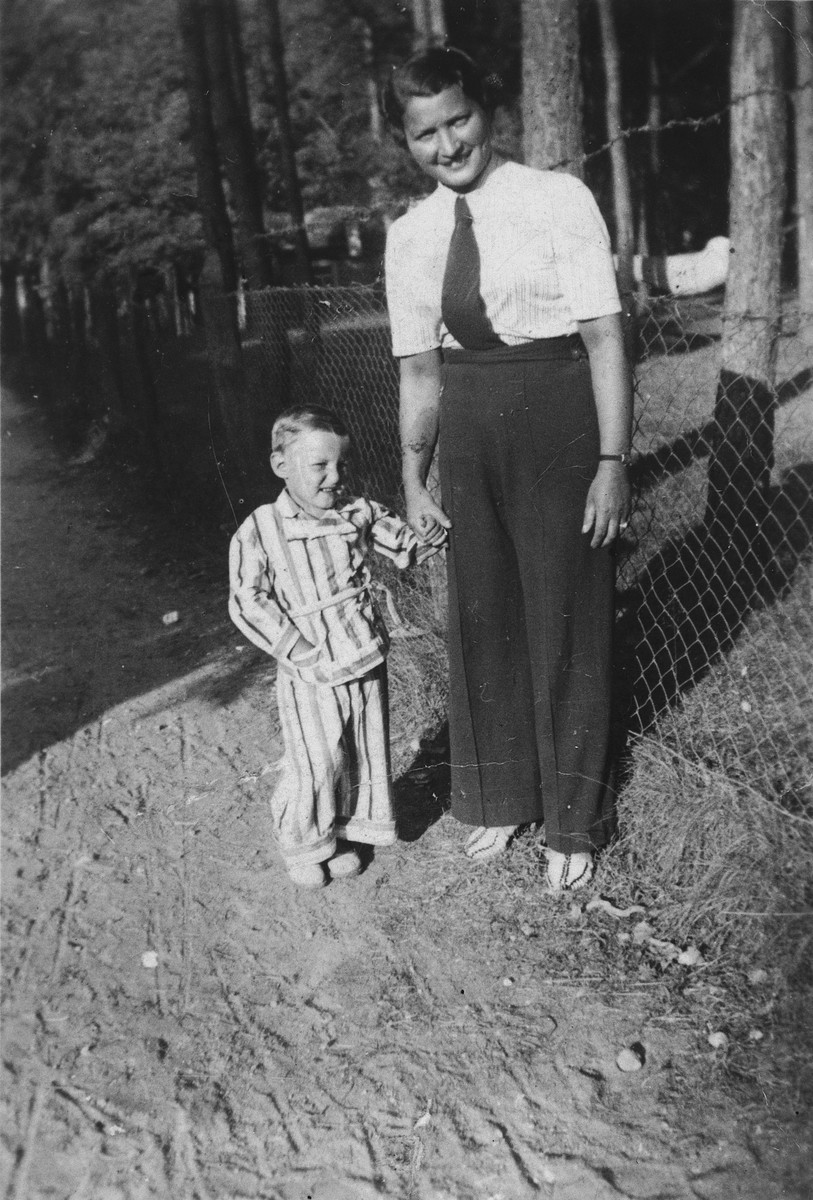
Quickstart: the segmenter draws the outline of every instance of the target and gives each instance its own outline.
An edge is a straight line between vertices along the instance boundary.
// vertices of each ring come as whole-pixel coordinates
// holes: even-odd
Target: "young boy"
[[[260,506],[241,525],[230,544],[230,616],[252,642],[278,660],[277,693],[285,748],[280,777],[271,801],[273,827],[290,877],[299,886],[316,889],[326,884],[325,864],[331,878],[351,877],[361,870],[360,858],[349,842],[390,845],[396,838],[391,794],[385,659],[390,641],[370,588],[370,575],[364,560],[371,546],[403,568],[434,555],[446,539],[442,530],[431,543],[420,543],[405,522],[373,501],[345,497],[342,486],[351,449],[349,433],[337,414],[317,406],[286,409],[273,424],[271,467],[286,485],[276,502]]]

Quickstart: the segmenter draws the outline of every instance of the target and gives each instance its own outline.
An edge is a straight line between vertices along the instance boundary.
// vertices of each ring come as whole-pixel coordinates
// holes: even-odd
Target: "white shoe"
[[[352,878],[360,874],[362,867],[361,859],[356,851],[352,849],[340,851],[328,861],[327,865],[330,876],[334,879],[345,879]]]
[[[314,864],[292,865],[288,867],[288,875],[296,885],[305,889],[315,890],[326,886],[327,880],[321,863]]]
[[[465,844],[464,852],[469,859],[480,862],[487,861],[504,853],[511,838],[519,826],[511,825],[492,827],[479,827],[472,833]]]
[[[588,884],[592,878],[595,870],[594,855],[589,852],[581,852],[566,854],[548,848],[545,852],[546,858],[545,874],[548,891],[554,893],[579,890]]]

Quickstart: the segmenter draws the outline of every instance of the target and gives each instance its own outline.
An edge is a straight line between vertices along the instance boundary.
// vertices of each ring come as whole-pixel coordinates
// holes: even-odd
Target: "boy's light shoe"
[[[296,885],[305,889],[316,890],[326,886],[327,880],[321,863],[314,864],[294,865],[288,867],[288,873],[290,878]]]
[[[467,857],[474,861],[483,862],[494,858],[504,853],[511,838],[517,830],[518,826],[511,825],[494,827],[478,827],[466,841],[464,851]]]
[[[594,854],[587,852],[580,852],[567,855],[549,848],[545,850],[546,860],[545,874],[548,892],[556,894],[566,891],[575,891],[587,885],[592,878],[595,870]]]
[[[327,864],[331,879],[345,879],[352,878],[360,874],[362,867],[361,859],[355,850],[349,849],[338,852]]]

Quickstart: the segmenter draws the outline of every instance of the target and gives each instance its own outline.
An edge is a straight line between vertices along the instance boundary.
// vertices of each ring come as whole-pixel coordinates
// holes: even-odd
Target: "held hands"
[[[626,466],[617,462],[601,462],[589,490],[585,508],[582,533],[589,533],[592,529],[591,548],[604,548],[609,546],[626,527],[629,519],[631,495]]]
[[[447,539],[447,531],[451,526],[451,521],[440,506],[435,502],[427,489],[416,485],[414,488],[408,488],[406,494],[406,503],[407,521],[421,542],[435,546],[443,546]]]

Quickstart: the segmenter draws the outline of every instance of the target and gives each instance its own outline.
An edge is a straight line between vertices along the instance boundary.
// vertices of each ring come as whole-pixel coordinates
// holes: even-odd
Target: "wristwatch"
[[[630,451],[618,454],[599,454],[599,461],[615,461],[620,463],[625,466],[630,466],[632,459]]]

